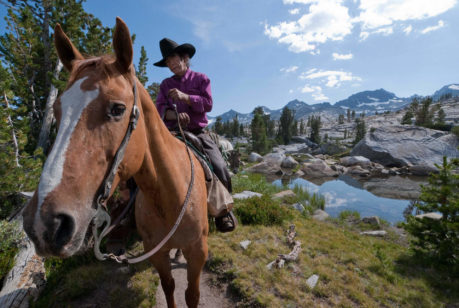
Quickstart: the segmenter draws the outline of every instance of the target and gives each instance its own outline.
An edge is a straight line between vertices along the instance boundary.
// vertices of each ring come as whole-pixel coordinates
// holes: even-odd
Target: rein
[[[123,159],[125,150],[129,141],[132,132],[136,127],[140,112],[137,106],[137,88],[135,80],[133,89],[134,97],[134,105],[130,117],[130,121],[124,138],[116,154],[109,173],[105,178],[102,186],[104,190],[98,196],[96,200],[97,210],[93,221],[92,232],[95,239],[94,248],[94,253],[96,258],[101,261],[108,259],[112,259],[119,263],[127,263],[131,264],[141,262],[149,258],[162,248],[167,241],[172,237],[179,225],[183,217],[189,201],[194,181],[194,165],[190,151],[186,141],[185,135],[178,119],[178,112],[175,104],[173,105],[177,118],[178,126],[182,137],[185,142],[185,145],[191,166],[191,177],[186,196],[180,213],[173,227],[162,241],[149,251],[143,255],[133,258],[128,258],[125,254],[117,256],[112,253],[107,254],[100,251],[100,245],[103,238],[116,227],[129,210],[134,202],[135,198],[139,189],[138,186],[135,192],[131,197],[127,205],[123,211],[118,217],[112,225],[111,218],[107,211],[107,208],[105,203],[109,196],[115,175],[120,164]],[[105,227],[99,235],[98,229],[103,226]]]

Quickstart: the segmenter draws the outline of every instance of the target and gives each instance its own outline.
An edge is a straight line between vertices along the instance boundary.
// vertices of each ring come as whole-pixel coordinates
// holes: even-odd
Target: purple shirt
[[[164,120],[164,114],[167,109],[173,109],[172,103],[176,104],[178,113],[186,112],[190,118],[190,122],[187,128],[189,131],[206,127],[208,123],[206,112],[210,112],[212,108],[212,97],[211,93],[210,80],[205,74],[192,71],[193,70],[188,69],[183,77],[179,77],[174,75],[162,81],[156,102],[156,106],[160,115]],[[190,96],[191,106],[184,102],[180,101],[174,101],[167,97],[168,90],[175,88]],[[176,121],[164,121],[166,125],[169,129],[176,127]]]

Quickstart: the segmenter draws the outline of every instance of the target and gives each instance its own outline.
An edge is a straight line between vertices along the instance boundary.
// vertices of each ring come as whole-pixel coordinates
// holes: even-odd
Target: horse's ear
[[[84,58],[80,53],[75,47],[70,40],[63,31],[60,25],[61,24],[57,24],[54,31],[54,41],[55,45],[59,58],[67,70],[70,71],[72,70],[72,62],[75,60],[83,60]]]
[[[116,20],[116,26],[114,35],[113,40],[113,44],[116,56],[116,62],[121,72],[124,73],[128,71],[132,63],[133,58],[133,54],[132,43],[130,34],[129,30],[127,26],[121,18],[117,17]]]

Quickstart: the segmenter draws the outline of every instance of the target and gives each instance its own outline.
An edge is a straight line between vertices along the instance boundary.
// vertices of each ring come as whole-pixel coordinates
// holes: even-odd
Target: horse
[[[146,252],[161,242],[172,228],[181,210],[185,209],[181,222],[173,235],[160,250],[149,259],[159,274],[162,287],[169,307],[175,307],[174,294],[175,283],[171,273],[169,251],[173,248],[181,249],[187,262],[187,274],[188,286],[185,292],[185,299],[188,307],[197,307],[200,295],[199,286],[200,275],[208,255],[208,245],[207,192],[204,173],[197,159],[187,154],[186,146],[168,131],[148,93],[136,77],[133,65],[133,49],[129,30],[123,20],[117,17],[113,41],[114,55],[84,58],[58,24],[55,28],[54,44],[60,60],[70,73],[66,89],[55,102],[53,109],[58,125],[57,136],[43,169],[37,189],[23,213],[24,229],[34,244],[37,254],[44,256],[69,257],[84,249],[97,212],[97,196],[130,124],[130,115],[138,108],[138,120],[125,149],[125,155],[115,172],[110,195],[120,181],[133,177],[139,188],[135,205],[135,217],[138,232],[142,239]],[[189,186],[193,178],[193,188],[188,196]],[[191,167],[197,166],[192,179]],[[188,207],[182,206],[187,198]]]

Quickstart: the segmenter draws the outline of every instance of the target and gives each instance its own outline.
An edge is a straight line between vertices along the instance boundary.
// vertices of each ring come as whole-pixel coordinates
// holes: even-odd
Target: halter
[[[173,105],[177,118],[179,129],[184,140],[191,167],[191,177],[186,196],[180,213],[173,227],[163,240],[155,247],[143,255],[133,258],[129,258],[125,255],[117,256],[112,253],[107,254],[100,251],[100,245],[102,240],[121,220],[126,214],[134,202],[138,187],[130,199],[127,205],[119,217],[111,225],[111,218],[107,211],[107,208],[105,203],[109,196],[112,187],[113,181],[123,157],[132,132],[136,127],[140,113],[137,104],[137,90],[136,81],[134,80],[133,90],[134,98],[134,102],[130,117],[129,124],[125,135],[116,153],[109,172],[105,178],[101,187],[104,190],[97,195],[96,204],[97,209],[93,221],[92,232],[95,239],[94,248],[94,253],[96,258],[101,261],[108,259],[112,259],[119,263],[137,263],[145,260],[154,254],[172,237],[179,225],[183,217],[189,201],[194,181],[194,165],[191,154],[186,142],[186,138],[183,132],[178,116],[176,105]],[[99,235],[98,229],[103,226],[105,227]]]

